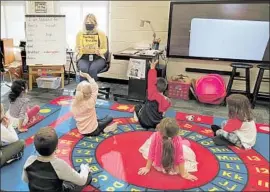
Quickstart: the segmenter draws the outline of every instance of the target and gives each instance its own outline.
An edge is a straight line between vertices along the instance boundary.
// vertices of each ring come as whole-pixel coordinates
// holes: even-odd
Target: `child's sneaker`
[[[18,160],[20,160],[21,159],[23,155],[23,151],[20,152],[12,157],[10,160],[6,161],[5,165],[6,164],[10,164],[15,161]]]
[[[37,114],[36,116],[33,116],[31,120],[31,123],[33,123],[39,118]]]
[[[118,125],[118,123],[116,122],[108,126],[104,129],[104,133],[112,132],[116,130]]]
[[[134,112],[134,117],[133,117],[136,122],[138,122],[138,118],[135,111]]]

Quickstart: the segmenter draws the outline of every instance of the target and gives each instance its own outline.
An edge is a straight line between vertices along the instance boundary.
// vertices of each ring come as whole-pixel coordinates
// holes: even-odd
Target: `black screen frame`
[[[169,58],[173,58],[192,59],[203,60],[222,61],[240,62],[251,63],[263,63],[270,64],[270,60],[268,61],[247,60],[239,59],[222,58],[206,57],[185,56],[177,55],[170,55],[170,48],[171,30],[172,20],[173,6],[176,4],[259,4],[266,3],[270,4],[269,0],[219,0],[197,1],[188,0],[186,1],[171,1],[170,4],[169,16],[168,35],[167,43],[166,56]]]

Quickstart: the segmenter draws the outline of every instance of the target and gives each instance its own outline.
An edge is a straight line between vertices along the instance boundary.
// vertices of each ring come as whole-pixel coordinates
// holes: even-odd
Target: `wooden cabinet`
[[[1,50],[3,50],[4,60],[4,65],[7,66],[14,62],[15,60],[14,50],[13,47],[14,49],[13,39],[1,39]]]
[[[12,77],[12,79],[17,79],[22,77],[22,65],[21,61],[15,61],[14,47],[13,40],[14,39],[8,38],[3,38],[5,39],[1,39],[1,44],[0,42],[1,49],[3,53],[4,61],[4,68],[8,70],[10,73]]]

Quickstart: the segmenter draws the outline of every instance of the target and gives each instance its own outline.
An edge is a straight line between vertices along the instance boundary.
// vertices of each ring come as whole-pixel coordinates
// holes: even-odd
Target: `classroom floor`
[[[56,155],[78,170],[81,163],[88,163],[93,177],[92,182],[83,191],[166,191],[170,190],[187,191],[269,191],[269,172],[268,168],[269,162],[269,124],[257,124],[258,135],[256,144],[253,149],[247,151],[234,147],[221,147],[215,146],[211,138],[212,134],[210,127],[211,123],[219,125],[226,119],[210,115],[200,115],[193,111],[194,121],[187,121],[187,112],[178,112],[171,108],[166,114],[167,117],[175,117],[178,121],[181,128],[180,135],[191,142],[191,148],[194,150],[198,164],[198,171],[194,173],[199,179],[195,182],[187,181],[178,176],[174,176],[166,175],[153,169],[147,176],[139,176],[137,173],[139,168],[145,166],[145,160],[139,152],[140,147],[153,132],[144,130],[133,118],[133,114],[134,106],[129,104],[121,104],[109,101],[98,100],[96,104],[97,114],[99,118],[110,115],[114,118],[114,122],[118,122],[118,129],[112,133],[103,134],[97,137],[82,137],[78,132],[76,128],[76,123],[70,112],[71,96],[59,96],[61,93],[54,92],[53,100],[41,107],[40,114],[44,119],[30,128],[28,132],[19,134],[19,138],[26,140],[26,148],[22,159],[2,168],[1,169],[1,190],[8,191],[27,191],[29,186],[21,180],[22,167],[27,158],[31,155],[36,154],[33,144],[33,136],[38,129],[48,125],[55,129],[59,137],[59,142]],[[42,91],[34,95],[34,91],[30,93],[31,97],[35,97],[35,102],[42,99],[46,93]]]

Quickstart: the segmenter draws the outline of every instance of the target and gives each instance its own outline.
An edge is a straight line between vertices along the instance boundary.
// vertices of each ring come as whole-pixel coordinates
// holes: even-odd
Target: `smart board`
[[[220,60],[237,62],[270,63],[270,50],[269,27],[269,17],[270,5],[269,0],[254,0],[236,1],[226,0],[218,1],[186,0],[182,0],[180,1],[171,1],[170,6],[169,25],[167,47],[167,57],[175,58],[198,59]]]
[[[200,57],[226,58],[239,59],[255,60],[260,61],[263,59],[264,54],[269,38],[269,22],[263,21],[232,20],[218,19],[208,19],[194,18],[191,22],[190,41],[189,52],[189,56]]]

